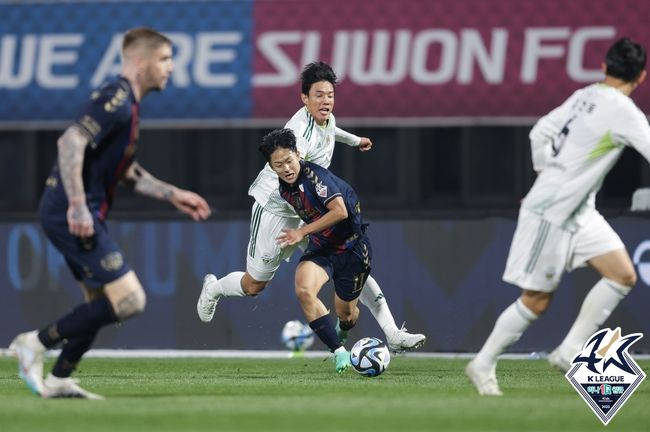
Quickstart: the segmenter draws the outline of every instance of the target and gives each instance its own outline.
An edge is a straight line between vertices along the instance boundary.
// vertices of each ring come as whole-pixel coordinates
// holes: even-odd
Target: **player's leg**
[[[562,229],[553,226],[534,215],[522,210],[516,228],[503,277],[505,281],[529,289],[523,289],[521,296],[504,310],[498,318],[493,329],[480,350],[467,366],[466,373],[481,395],[501,395],[496,376],[497,358],[519,339],[523,333],[534,320],[547,309],[565,266],[565,258],[570,247],[571,235]]]
[[[102,397],[81,388],[71,376],[83,356],[91,347],[99,330],[107,324],[128,319],[144,311],[146,303],[146,296],[141,284],[134,271],[130,270],[115,281],[106,284],[103,288],[89,289],[86,285],[82,284],[87,302],[71,314],[48,328],[48,335],[58,333],[58,337],[47,342],[48,344],[63,342],[62,349],[50,373],[44,380],[46,397],[72,397],[92,399],[102,399]]]
[[[575,321],[560,345],[549,354],[549,362],[555,367],[565,372],[569,369],[571,360],[582,348],[588,337],[599,329],[624,297],[628,294],[636,282],[636,274],[632,262],[619,237],[599,213],[594,215],[578,234],[572,267],[576,267],[586,262],[599,272],[602,277],[592,288],[585,298]]]
[[[247,250],[247,265],[246,272],[238,271],[232,272],[219,279],[214,274],[207,274],[204,278],[202,289],[197,304],[197,311],[201,321],[208,322],[212,320],[218,301],[223,297],[257,296],[273,277],[283,260],[291,256],[295,247],[291,246],[282,249],[277,243],[276,238],[284,228],[294,228],[300,223],[300,219],[277,216],[263,209],[256,201],[252,207],[249,242]]]
[[[370,275],[363,287],[359,300],[362,304],[368,308],[381,328],[385,335],[390,350],[394,352],[401,352],[415,349],[421,346],[425,343],[426,339],[425,335],[409,333],[405,327],[399,328],[396,324],[386,299],[378,284],[374,278]],[[337,332],[341,328],[337,326]]]
[[[349,365],[342,361],[346,356],[347,352],[340,342],[335,330],[332,320],[326,307],[317,296],[321,288],[329,279],[330,262],[324,257],[311,257],[307,259],[303,258],[297,267],[295,277],[295,292],[301,307],[312,330],[334,355],[337,373],[342,373]]]
[[[126,314],[119,316],[106,296],[99,296],[83,303],[61,318],[40,330],[21,335],[15,339],[21,372],[26,369],[31,376],[25,380],[30,387],[40,387],[40,394],[47,397],[52,395],[51,389],[46,388],[42,380],[42,353],[46,350],[54,347],[65,339],[86,338],[105,325],[130,316]],[[125,261],[117,245],[109,236],[104,222],[95,218],[95,235],[83,241],[69,234],[65,217],[60,220],[42,218],[43,227],[51,242],[65,256],[66,262],[77,280],[85,286],[95,287],[99,289],[108,283],[119,280],[132,271]],[[75,351],[85,352],[84,344],[76,345]],[[142,301],[144,293],[138,282],[138,286],[142,293]],[[32,355],[24,354],[30,350]],[[145,306],[142,302],[140,310]],[[42,381],[33,385],[38,380]]]

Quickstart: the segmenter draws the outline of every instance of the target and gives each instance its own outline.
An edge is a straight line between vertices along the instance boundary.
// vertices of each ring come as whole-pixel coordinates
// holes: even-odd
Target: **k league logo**
[[[594,333],[584,346],[582,351],[576,355],[572,362],[572,366],[565,376],[599,418],[603,424],[607,425],[621,407],[645,378],[645,374],[632,358],[628,352],[629,347],[643,336],[642,332],[623,336],[619,327],[614,330],[606,328]]]

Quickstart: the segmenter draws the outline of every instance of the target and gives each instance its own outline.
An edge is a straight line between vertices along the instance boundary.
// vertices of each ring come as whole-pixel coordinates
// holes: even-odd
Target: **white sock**
[[[505,351],[518,340],[531,323],[539,317],[525,306],[520,297],[502,312],[496,322],[492,331],[474,360],[478,367],[485,369],[490,369],[496,366],[497,357]]]
[[[631,287],[616,282],[606,278],[601,278],[592,288],[586,296],[576,319],[562,343],[558,346],[557,350],[561,357],[566,360],[571,361],[576,354],[580,352],[587,338],[597,331],[603,324],[618,304],[630,291]]]
[[[246,296],[242,288],[241,283],[242,278],[245,273],[240,271],[236,272],[232,272],[220,279],[219,279],[209,287],[209,294],[214,297],[218,295],[226,297],[231,297]]]
[[[384,333],[388,336],[398,330],[389,307],[383,294],[379,286],[376,281],[372,276],[368,276],[367,280],[363,287],[358,300],[369,309]]]

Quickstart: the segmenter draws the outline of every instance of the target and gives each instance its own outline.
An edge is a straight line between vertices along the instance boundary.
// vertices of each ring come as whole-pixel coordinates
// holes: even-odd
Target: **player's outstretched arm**
[[[344,143],[350,146],[357,146],[361,152],[370,150],[372,146],[372,143],[370,139],[366,137],[359,137],[340,128],[336,126],[335,133],[335,141]]]
[[[162,200],[167,200],[182,212],[189,215],[194,221],[205,220],[210,216],[211,212],[210,208],[204,198],[193,192],[181,189],[158,179],[142,168],[137,162],[133,162],[125,174],[125,179],[132,184],[135,191],[143,195]]]
[[[94,233],[94,225],[92,216],[87,206],[84,186],[82,176],[82,170],[85,150],[88,144],[88,138],[75,126],[70,126],[61,136],[58,140],[57,144],[58,148],[58,163],[63,186],[67,196],[68,200],[67,220],[70,233],[76,236],[83,237],[91,237]]]

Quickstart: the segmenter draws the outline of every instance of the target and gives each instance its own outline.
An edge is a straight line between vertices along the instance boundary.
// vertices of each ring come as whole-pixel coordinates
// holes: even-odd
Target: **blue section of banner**
[[[169,119],[208,118],[247,118],[251,115],[252,1],[222,2],[188,2],[171,3],[151,2],[115,2],[44,4],[0,4],[0,116],[0,121],[65,121],[74,119],[90,92],[104,80],[119,73],[119,37],[130,28],[144,26],[152,27],[168,35],[174,43],[175,70],[166,90],[159,94],[150,95],[143,100],[143,118]]]
[[[227,298],[220,301],[213,322],[201,323],[196,313],[196,304],[204,274],[213,273],[222,277],[233,271],[244,271],[250,222],[242,221],[196,223],[188,222],[109,223],[109,229],[147,291],[147,308],[143,314],[118,327],[109,326],[101,331],[96,347],[125,348],[256,349],[281,349],[280,334],[285,321],[304,318],[294,293],[294,275],[298,254],[282,265],[266,289],[257,298]],[[440,221],[393,221],[371,222],[369,233],[373,246],[373,275],[381,287],[399,327],[405,320],[410,330],[427,334],[427,343],[422,351],[477,351],[491,330],[498,315],[521,294],[519,289],[502,281],[501,277],[515,225],[514,219],[495,219]],[[33,223],[16,224],[0,223],[0,262],[5,272],[0,273],[0,314],[3,324],[0,328],[0,347],[6,347],[16,333],[44,326],[68,312],[83,298],[62,257],[50,244],[38,225]],[[605,325],[622,327],[637,332],[648,333],[647,306],[650,301],[650,255],[649,222],[643,219],[615,218],[611,224],[628,247],[639,274],[638,286],[622,301]],[[560,342],[570,327],[586,294],[598,278],[594,270],[578,270],[564,276],[554,297],[552,306],[512,349],[516,351],[549,351]],[[351,335],[352,340],[367,336],[384,337],[369,311],[360,305],[361,316]],[[333,307],[333,287],[327,283],[318,296],[328,307]],[[650,342],[643,338],[634,349],[650,351]]]

